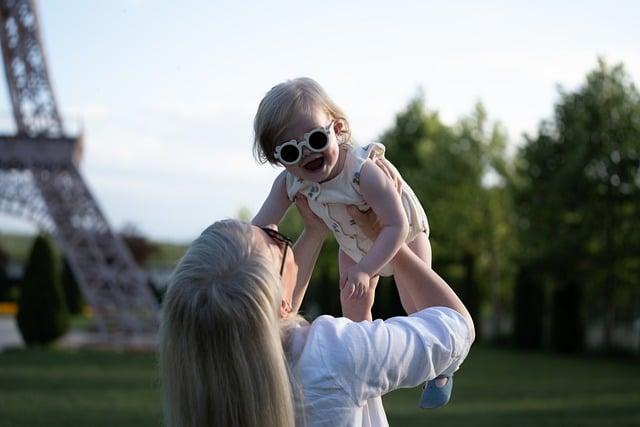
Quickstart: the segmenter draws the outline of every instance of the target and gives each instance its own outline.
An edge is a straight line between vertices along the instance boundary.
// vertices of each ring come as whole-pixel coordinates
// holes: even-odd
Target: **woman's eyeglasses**
[[[328,147],[329,137],[334,120],[325,127],[321,127],[314,129],[309,132],[304,134],[303,140],[299,142],[295,140],[291,140],[276,147],[274,155],[277,160],[286,165],[292,165],[298,163],[302,156],[302,148],[306,146],[310,150],[314,152],[322,152]]]
[[[286,259],[286,255],[289,247],[292,247],[293,243],[290,239],[278,231],[271,228],[265,227],[258,227],[262,230],[273,240],[279,243],[284,244],[284,251],[281,265],[280,270],[280,274],[281,278],[284,268]]]

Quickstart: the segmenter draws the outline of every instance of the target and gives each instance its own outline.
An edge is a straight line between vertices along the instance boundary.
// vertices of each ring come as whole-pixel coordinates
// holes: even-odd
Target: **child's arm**
[[[346,272],[345,279],[347,285],[353,285],[354,290],[359,289],[361,294],[368,285],[368,280],[380,270],[384,265],[390,261],[404,242],[409,229],[408,221],[395,185],[373,161],[367,160],[362,167],[360,174],[360,191],[363,197],[377,215],[383,226],[373,245],[366,255],[355,265]]]
[[[360,177],[360,190],[363,197],[373,210],[382,223],[383,227],[370,250],[359,262],[362,270],[370,275],[376,274],[381,268],[391,260],[404,242],[410,227],[399,195],[394,184],[374,162],[368,159],[362,167]]]
[[[267,198],[258,212],[251,222],[254,225],[261,226],[274,225],[278,225],[291,204],[286,191],[286,171],[283,171],[275,180]]]

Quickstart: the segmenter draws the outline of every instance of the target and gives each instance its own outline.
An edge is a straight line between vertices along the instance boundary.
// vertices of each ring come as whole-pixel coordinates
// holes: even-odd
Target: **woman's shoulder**
[[[346,367],[350,362],[366,355],[367,348],[371,349],[385,323],[382,319],[371,321],[356,322],[344,317],[335,317],[328,315],[322,315],[314,320],[310,326],[307,344],[324,357],[326,364],[331,365],[337,364]]]
[[[349,353],[348,347],[353,344],[353,335],[359,329],[358,324],[344,317],[334,317],[330,315],[322,315],[317,318],[310,324],[305,347],[323,356],[325,362],[330,362],[326,358],[334,359],[338,358],[345,353]]]
[[[310,325],[309,330],[310,337],[318,338],[338,336],[343,333],[349,324],[353,323],[352,321],[344,317],[336,317],[329,315],[321,315],[314,320]]]

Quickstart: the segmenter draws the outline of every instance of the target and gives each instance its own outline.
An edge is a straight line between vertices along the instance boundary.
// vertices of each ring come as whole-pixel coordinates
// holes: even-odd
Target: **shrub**
[[[29,346],[47,345],[67,332],[69,325],[69,316],[57,268],[56,257],[50,241],[43,236],[38,236],[34,243],[25,270],[18,306],[17,321],[18,327],[25,343]]]
[[[70,314],[80,314],[85,306],[85,302],[74,274],[66,258],[63,262],[61,281],[67,307]]]

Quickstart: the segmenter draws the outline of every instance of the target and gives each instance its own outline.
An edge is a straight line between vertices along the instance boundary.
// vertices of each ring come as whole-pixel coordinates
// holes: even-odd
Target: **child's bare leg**
[[[340,284],[341,288],[343,283],[346,270],[357,263],[343,251],[340,248],[339,253],[339,262]]]
[[[441,375],[427,382],[421,396],[420,407],[424,409],[430,409],[437,408],[444,405],[449,401],[451,395],[453,378],[450,376],[443,376]],[[408,246],[419,258],[423,260],[428,267],[431,268],[432,262],[432,255],[430,242],[426,233],[420,233]],[[415,281],[415,278],[399,270],[395,275],[397,285],[399,290],[403,288],[411,280]],[[412,312],[416,312],[416,308],[414,304]],[[411,300],[412,305],[414,300]]]
[[[407,283],[402,281],[401,277],[404,276],[399,272],[394,272],[394,278],[402,306],[406,313],[410,314],[416,311],[415,305],[411,296],[406,289],[401,283]]]
[[[417,311],[416,307],[410,294],[407,289],[407,283],[413,283],[418,279],[404,271],[400,270],[394,272],[394,277],[400,296],[403,307],[408,315]],[[412,252],[422,259],[430,269],[432,256],[430,243],[426,233],[419,233],[408,245]]]

